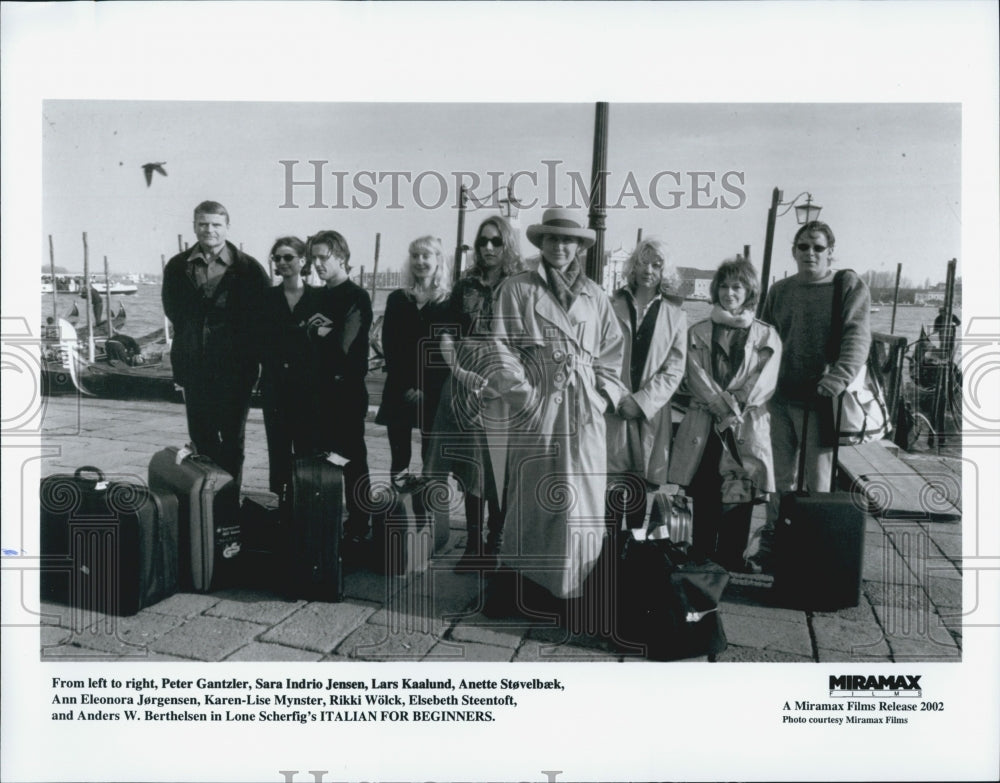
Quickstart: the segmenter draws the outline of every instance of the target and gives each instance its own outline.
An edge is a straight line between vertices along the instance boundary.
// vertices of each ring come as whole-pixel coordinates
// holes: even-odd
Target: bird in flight
[[[142,165],[147,186],[148,188],[151,184],[154,172],[157,172],[167,177],[167,173],[163,167],[166,162],[156,162],[154,163],[148,163]]]

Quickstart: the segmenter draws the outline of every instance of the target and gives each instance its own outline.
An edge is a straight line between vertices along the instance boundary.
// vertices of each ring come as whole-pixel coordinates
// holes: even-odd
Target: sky
[[[380,270],[399,268],[411,240],[425,233],[441,237],[450,253],[456,245],[458,175],[482,181],[472,192],[487,206],[467,212],[465,242],[470,245],[478,222],[495,212],[486,196],[516,173],[514,195],[525,204],[518,219],[522,228],[539,221],[544,206],[585,204],[578,183],[590,184],[595,107],[593,103],[278,102],[45,100],[42,105],[43,203],[42,264],[48,264],[48,235],[52,234],[57,265],[82,271],[82,232],[87,231],[92,262],[107,254],[112,272],[158,272],[161,256],[177,253],[179,234],[192,243],[191,209],[204,198],[223,202],[232,214],[231,239],[263,262],[275,238],[333,228],[348,237],[354,265],[372,268],[376,232],[381,232]],[[676,265],[711,269],[749,243],[753,261],[761,262],[771,189],[781,187],[785,203],[808,191],[837,235],[838,264],[858,270],[902,270],[917,285],[943,281],[948,258],[961,258],[961,107],[955,103],[869,104],[611,103],[609,109],[606,249],[633,248],[638,230],[667,239]],[[797,226],[793,209],[777,220],[771,273],[778,276],[795,271],[789,248]],[[168,176],[156,175],[147,187],[141,165],[161,161]],[[324,188],[317,204],[315,186],[288,182],[313,182],[316,166],[318,160]]]

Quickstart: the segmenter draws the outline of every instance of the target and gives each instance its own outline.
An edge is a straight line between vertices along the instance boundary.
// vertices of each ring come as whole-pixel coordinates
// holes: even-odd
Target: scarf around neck
[[[719,304],[713,305],[710,317],[712,322],[718,324],[732,328],[739,328],[744,329],[749,327],[752,323],[754,319],[754,314],[752,311],[745,309],[735,316],[724,309]]]
[[[578,260],[574,259],[561,271],[553,267],[543,257],[542,264],[546,270],[548,282],[553,293],[564,309],[568,312],[579,293],[583,289],[585,277],[582,271]]]

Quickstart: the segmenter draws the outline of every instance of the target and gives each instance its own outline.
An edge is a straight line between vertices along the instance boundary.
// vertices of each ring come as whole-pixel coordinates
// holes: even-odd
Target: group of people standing
[[[624,503],[614,493],[631,486],[633,500],[667,483],[680,484],[694,500],[694,546],[733,570],[767,570],[779,492],[793,488],[799,447],[806,447],[807,485],[821,489],[829,485],[834,432],[824,417],[801,444],[802,411],[842,392],[864,366],[870,342],[868,290],[854,273],[845,273],[841,302],[833,301],[833,232],[824,222],[802,225],[791,247],[799,271],[770,289],[759,320],[755,316],[760,289],[758,273],[745,258],[726,259],[713,276],[711,316],[689,328],[666,245],[652,238],[641,241],[624,266],[625,285],[609,298],[585,273],[580,259],[596,237],[570,210],[550,209],[525,234],[541,254],[534,260],[521,259],[517,236],[505,219],[490,216],[476,230],[471,267],[451,288],[442,242],[428,235],[411,242],[402,287],[387,298],[382,333],[387,375],[376,422],[387,427],[393,482],[400,488],[453,478],[464,495],[468,540],[456,570],[512,571],[559,600],[578,597],[603,550],[644,520],[645,502]],[[273,492],[289,481],[293,455],[329,450],[347,457],[345,537],[362,543],[369,527],[369,482],[364,430],[371,302],[366,292],[348,279],[350,252],[342,234],[324,230],[304,242],[292,236],[276,240],[270,254],[282,282],[272,288],[261,266],[226,241],[229,217],[222,205],[206,201],[194,210],[198,246],[171,259],[164,276],[163,304],[176,329],[172,354],[176,380],[184,389],[193,443],[240,480],[246,413],[259,361]],[[670,399],[685,380],[691,402],[674,439]],[[748,542],[752,506],[768,501],[768,519],[756,544]],[[421,468],[411,473],[413,428],[421,430]],[[319,289],[302,282],[310,265],[324,285]],[[732,495],[729,478],[745,491]]]

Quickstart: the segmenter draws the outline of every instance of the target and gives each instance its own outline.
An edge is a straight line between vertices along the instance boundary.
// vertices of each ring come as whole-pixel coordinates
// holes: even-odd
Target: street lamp
[[[467,187],[463,183],[460,187],[459,196],[459,212],[453,278],[453,283],[457,282],[460,278],[464,253],[469,248],[464,243],[464,225],[469,196]],[[497,200],[496,205],[503,217],[509,221],[516,220],[521,207],[520,203],[513,194],[512,187],[513,176],[507,185],[501,186],[486,196],[485,201],[489,201],[501,191],[505,191],[505,196]],[[487,204],[478,202],[473,208],[478,209]]]
[[[798,224],[803,225],[818,219],[822,207],[814,203],[810,192],[802,192],[788,202],[782,202],[782,191],[778,188],[774,188],[772,195],[772,201],[768,213],[766,234],[761,276],[761,289],[757,307],[757,316],[761,314],[768,289],[770,276],[771,259],[776,218],[785,215],[794,206]],[[786,207],[783,212],[778,213],[778,207]],[[797,203],[805,195],[805,203]]]

